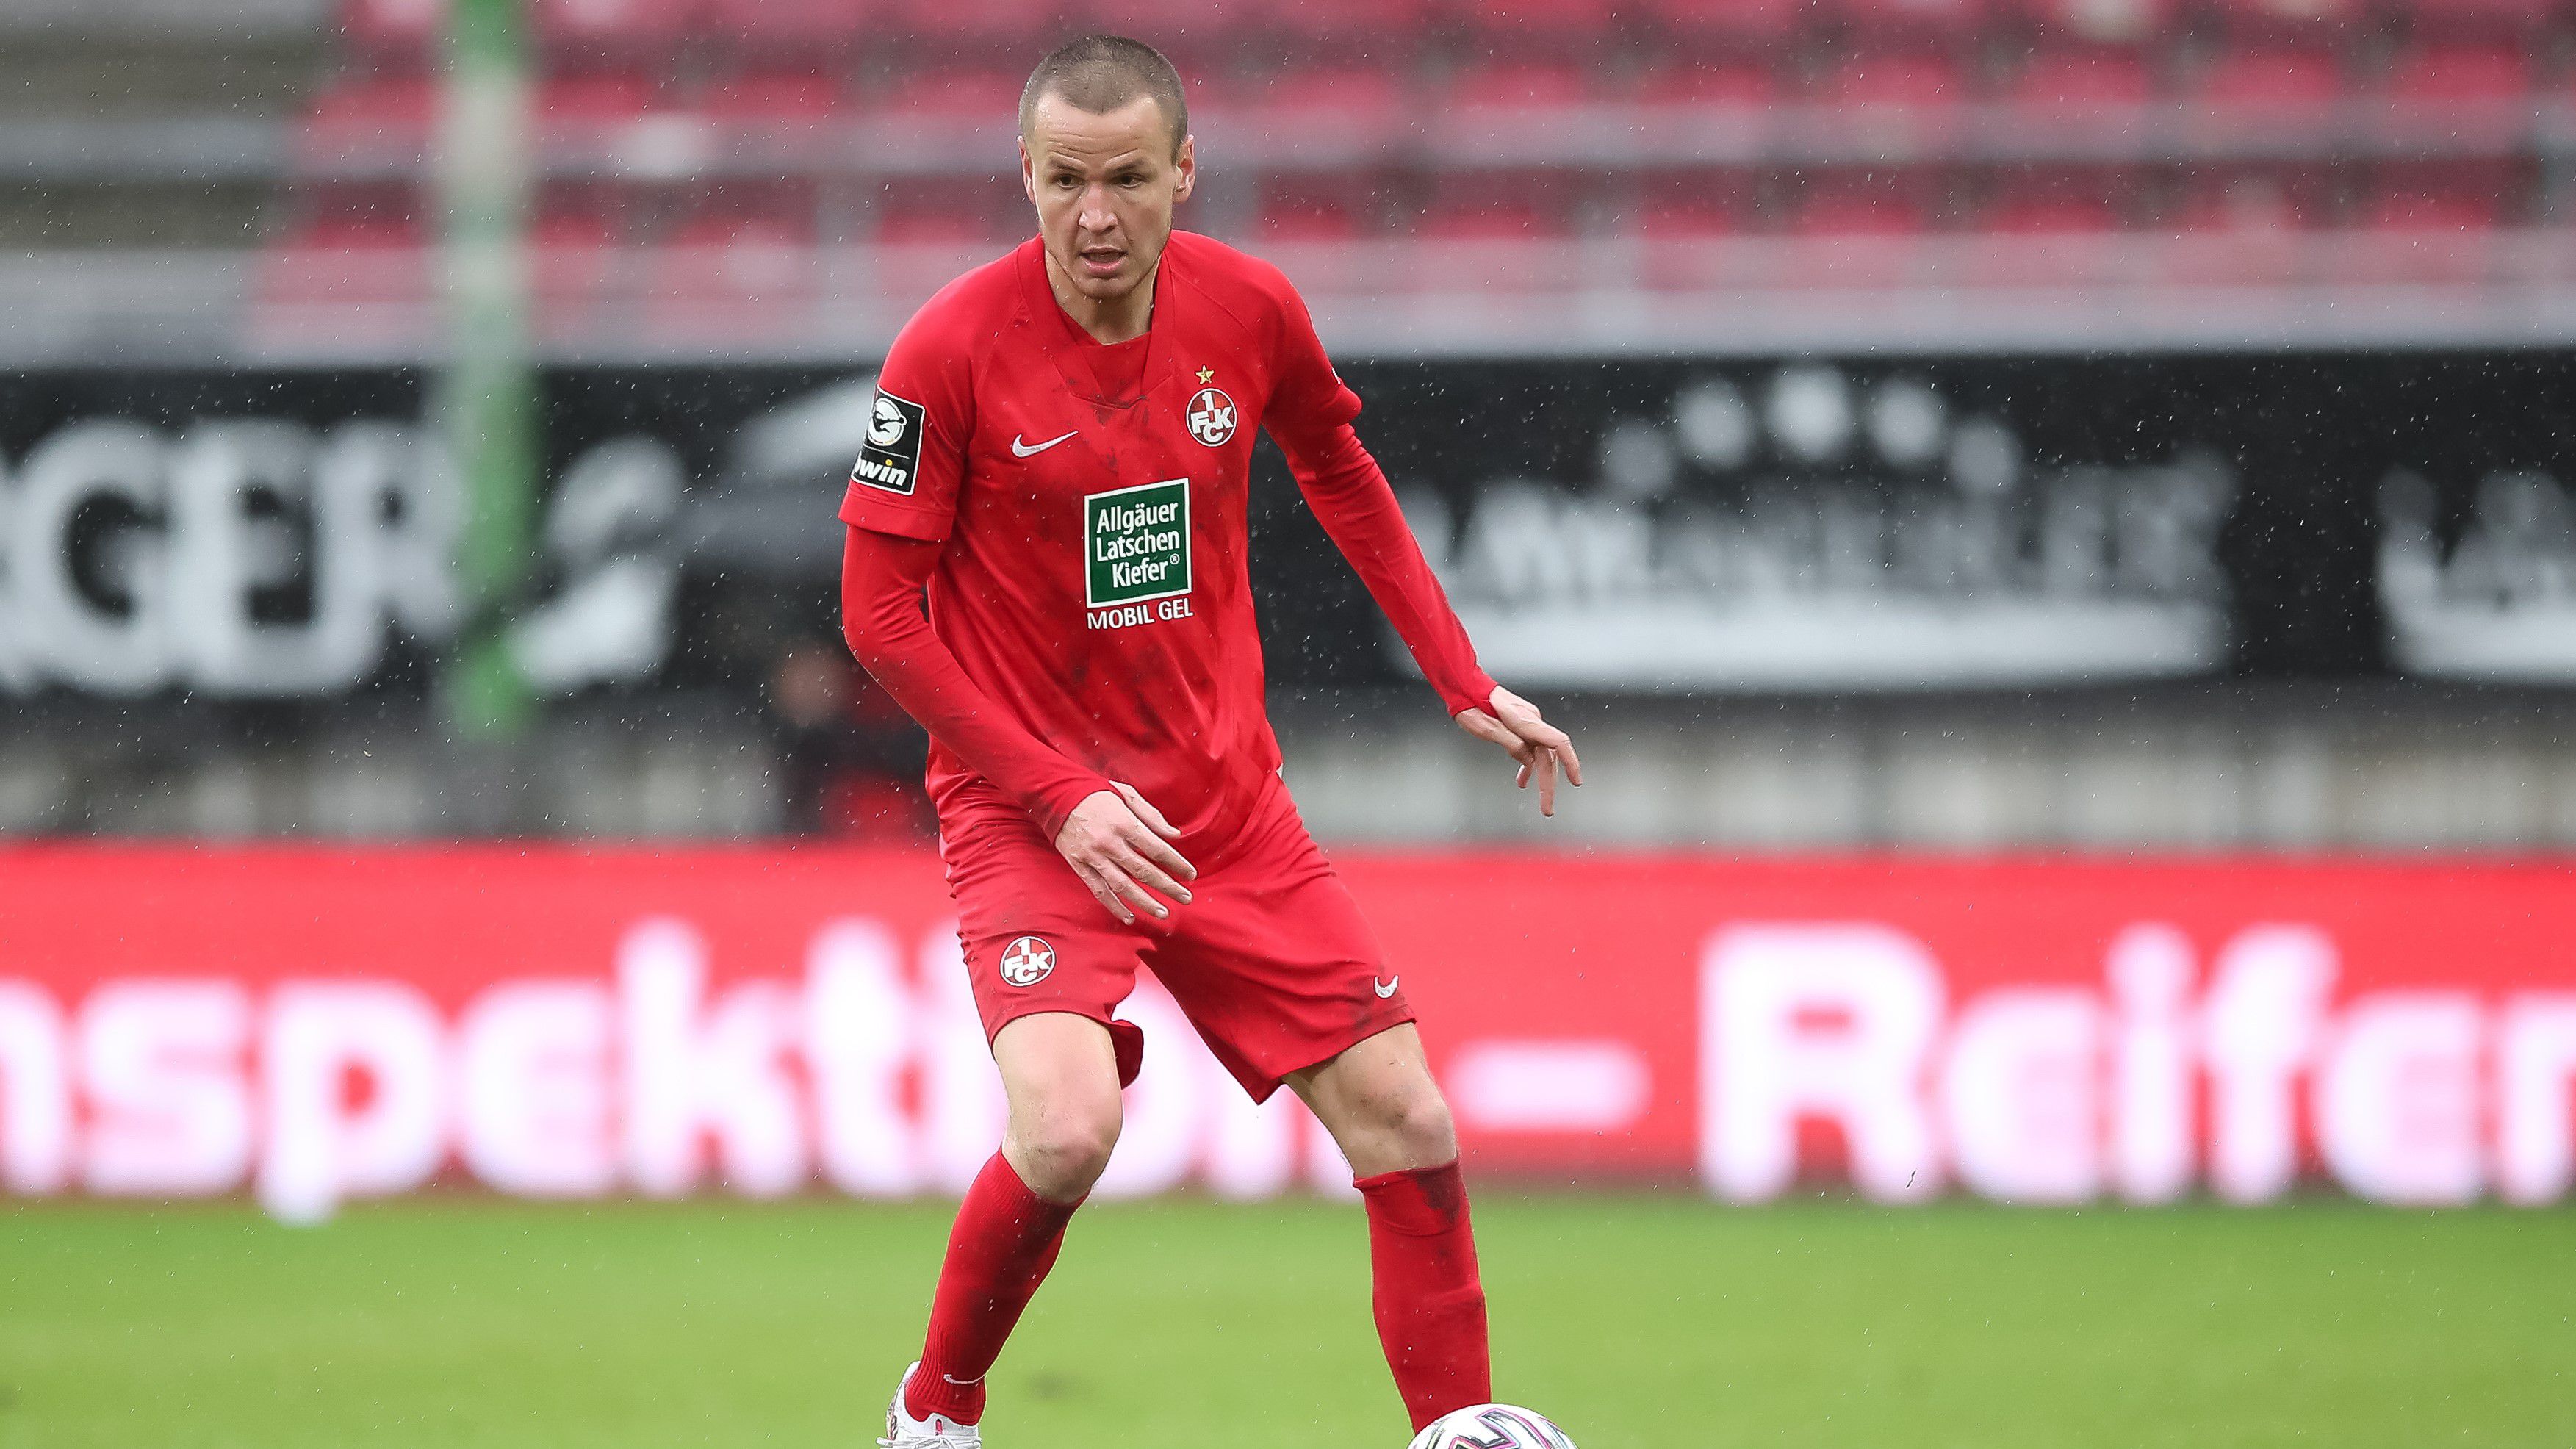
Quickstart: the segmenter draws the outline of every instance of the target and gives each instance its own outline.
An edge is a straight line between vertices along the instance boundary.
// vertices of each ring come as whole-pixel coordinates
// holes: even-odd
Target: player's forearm
[[[1326,531],[1357,572],[1453,715],[1467,708],[1488,708],[1495,683],[1478,665],[1472,644],[1402,514],[1388,479],[1349,425],[1341,424],[1318,435],[1273,430],[1305,494]]]
[[[967,674],[921,613],[922,588],[942,546],[851,527],[847,531],[842,579],[843,631],[854,656],[914,719],[969,766],[1030,811],[1051,840],[1079,800],[1110,787],[1106,779],[1071,762],[1013,721]]]

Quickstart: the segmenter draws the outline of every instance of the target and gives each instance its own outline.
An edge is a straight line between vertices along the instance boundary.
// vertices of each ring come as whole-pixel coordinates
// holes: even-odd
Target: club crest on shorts
[[[1005,947],[999,959],[999,975],[1006,984],[1016,987],[1027,987],[1045,979],[1052,971],[1056,960],[1054,948],[1040,936],[1024,935],[1013,940]]]
[[[1190,399],[1185,418],[1188,431],[1202,444],[1213,447],[1223,445],[1233,436],[1237,425],[1237,408],[1228,394],[1216,387],[1203,387]]]

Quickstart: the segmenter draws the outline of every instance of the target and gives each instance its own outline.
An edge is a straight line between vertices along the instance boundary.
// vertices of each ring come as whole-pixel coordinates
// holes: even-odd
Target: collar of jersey
[[[1046,278],[1043,239],[1034,237],[1022,245],[1020,273],[1024,301],[1041,345],[1076,396],[1107,407],[1130,407],[1156,391],[1176,369],[1170,344],[1181,275],[1174,259],[1182,247],[1168,243],[1160,260],[1154,314],[1143,337],[1148,352],[1135,396],[1119,398],[1102,397],[1084,350],[1106,347],[1083,330],[1059,305]],[[1182,234],[1175,230],[1171,242],[1177,242]]]

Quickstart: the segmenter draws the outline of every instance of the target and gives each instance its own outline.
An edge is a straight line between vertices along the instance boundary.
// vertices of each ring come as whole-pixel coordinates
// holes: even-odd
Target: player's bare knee
[[[1457,1157],[1458,1148],[1453,1117],[1444,1098],[1426,1076],[1417,1086],[1398,1095],[1393,1104],[1393,1114],[1386,1126],[1396,1139],[1408,1165],[1416,1167],[1438,1166]]]
[[[1068,1200],[1087,1192],[1105,1170],[1120,1133],[1121,1121],[1113,1098],[1108,1110],[1062,1109],[1045,1112],[1027,1124],[1013,1124],[1012,1137],[1032,1191],[1054,1200]]]

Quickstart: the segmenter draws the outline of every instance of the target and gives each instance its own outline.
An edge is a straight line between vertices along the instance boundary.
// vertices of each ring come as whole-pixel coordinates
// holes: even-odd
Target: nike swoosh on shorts
[[[1032,445],[1024,444],[1016,433],[1010,445],[1015,456],[1025,458],[1044,451],[1076,435],[1079,430],[1075,429],[1056,438]]]
[[[1373,988],[1377,996],[1382,999],[1390,999],[1397,989],[1400,982],[1400,975],[1396,978],[1382,983],[1373,981]]]

